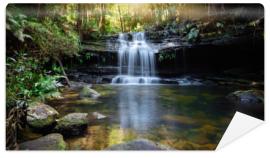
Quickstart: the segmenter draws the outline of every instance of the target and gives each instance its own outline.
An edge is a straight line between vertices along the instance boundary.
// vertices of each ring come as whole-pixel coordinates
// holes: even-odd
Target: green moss
[[[64,117],[60,119],[57,122],[57,124],[55,128],[57,130],[59,130],[63,128],[72,128],[74,126],[83,126],[88,124],[86,123],[88,123],[86,119],[84,119],[78,118],[80,119],[74,118],[66,118]]]
[[[58,130],[62,128],[64,128],[69,127],[74,125],[79,126],[87,124],[87,122],[82,120],[69,121],[65,120],[60,120],[56,126],[55,129]]]
[[[85,86],[84,86],[80,92],[80,96],[83,97],[87,97],[91,96],[91,92],[89,87]]]
[[[52,125],[52,122],[53,124],[55,120],[54,116],[49,116],[45,119],[36,119],[30,122],[27,123],[32,127],[37,128],[42,128]]]
[[[67,146],[66,142],[63,140],[61,140],[59,141],[57,146],[58,150],[66,150]]]

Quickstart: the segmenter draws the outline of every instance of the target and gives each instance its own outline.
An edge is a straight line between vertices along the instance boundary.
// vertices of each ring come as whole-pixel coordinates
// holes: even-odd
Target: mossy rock
[[[67,137],[72,136],[77,136],[82,134],[86,131],[88,124],[88,114],[86,113],[71,113],[61,118],[58,121],[57,119],[57,124],[54,129],[54,131],[58,132],[62,134]]]
[[[87,86],[84,86],[80,92],[80,98],[85,98],[89,97],[95,99],[99,97],[101,95],[96,91]]]
[[[27,122],[30,127],[36,129],[42,129],[49,128],[49,127],[54,125],[59,114],[55,109],[50,106],[43,103],[37,102],[28,107],[27,112]]]
[[[19,149],[22,150],[65,150],[67,147],[66,142],[64,140],[62,135],[58,133],[52,133],[34,140],[29,141],[19,144]]]
[[[107,97],[112,95],[117,93],[116,92],[114,88],[109,85],[104,86],[102,85],[96,85],[92,88],[95,90],[99,92],[99,94],[103,97]]]

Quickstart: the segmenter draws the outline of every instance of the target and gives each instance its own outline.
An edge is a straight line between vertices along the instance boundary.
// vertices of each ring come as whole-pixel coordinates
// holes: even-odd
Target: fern
[[[7,10],[7,16],[6,29],[12,32],[13,34],[19,41],[24,42],[26,38],[32,39],[32,37],[28,34],[25,33],[25,28],[27,21],[27,17],[24,15],[20,13],[14,12],[16,11],[10,12],[12,11]]]

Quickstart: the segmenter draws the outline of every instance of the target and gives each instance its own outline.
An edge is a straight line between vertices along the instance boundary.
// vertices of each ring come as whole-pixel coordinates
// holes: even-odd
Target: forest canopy
[[[83,32],[90,32],[94,33],[98,32],[102,34],[114,34],[120,32],[141,31],[153,25],[158,25],[169,20],[174,20],[177,22],[183,20],[199,19],[204,17],[222,15],[231,12],[232,15],[238,16],[242,14],[242,16],[255,16],[262,13],[258,13],[248,12],[240,8],[235,9],[238,5],[210,4],[171,4],[167,3],[159,4],[104,4],[99,4],[26,4],[20,4],[17,9],[22,13],[29,17],[33,18],[44,19],[49,18],[54,20],[55,22],[62,23],[64,28],[72,26]],[[8,10],[13,7],[10,4],[7,9]]]

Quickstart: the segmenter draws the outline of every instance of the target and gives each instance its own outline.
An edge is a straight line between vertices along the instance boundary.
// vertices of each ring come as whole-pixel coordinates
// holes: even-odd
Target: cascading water
[[[156,51],[150,47],[148,43],[146,42],[144,33],[142,32],[132,33],[132,39],[130,42],[127,34],[120,33],[118,38],[120,46],[119,45],[118,56],[118,60],[119,68],[118,72],[119,74],[115,77],[113,78],[112,83],[115,84],[145,84],[158,83],[159,79],[158,77],[155,77],[155,53]]]

